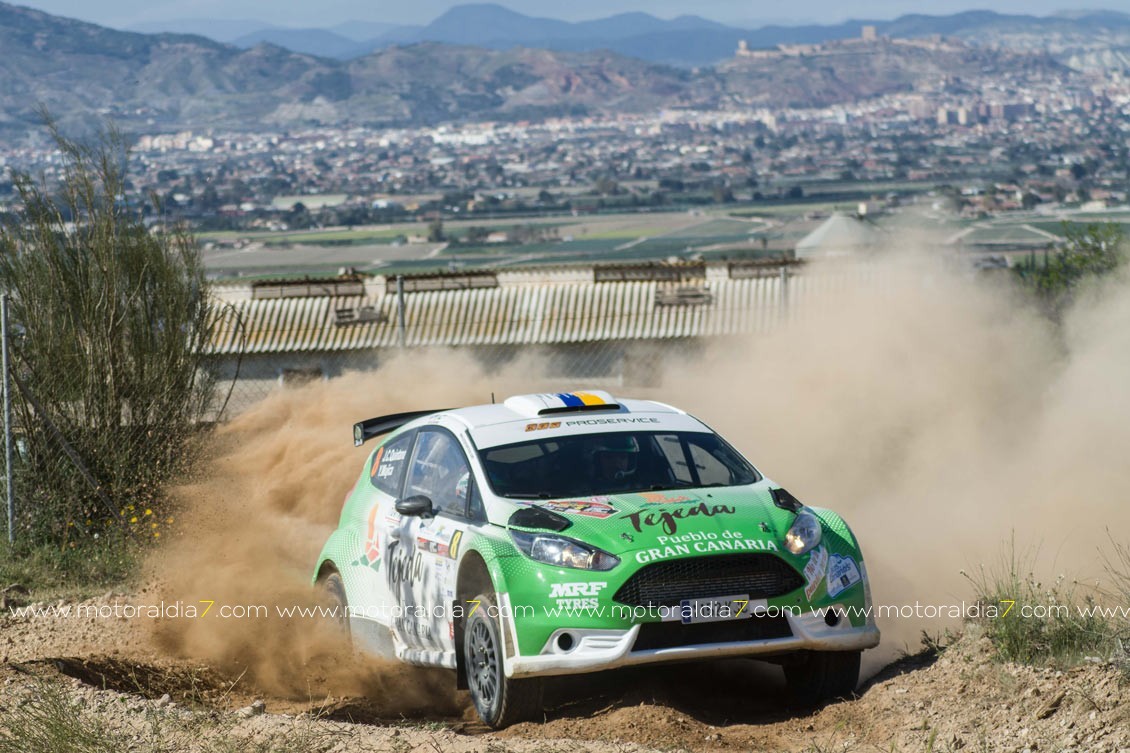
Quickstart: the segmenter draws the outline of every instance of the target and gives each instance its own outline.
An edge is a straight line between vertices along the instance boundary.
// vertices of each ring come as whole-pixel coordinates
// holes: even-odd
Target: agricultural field
[[[456,220],[443,222],[443,240],[429,240],[429,223],[420,222],[289,232],[204,233],[198,237],[211,278],[334,274],[343,267],[370,274],[399,274],[477,268],[493,269],[544,264],[585,264],[697,258],[718,259],[785,255],[834,212],[853,214],[857,204],[802,202],[768,206],[762,211],[723,208],[673,212],[632,212],[592,215],[557,215],[517,220]],[[1064,223],[1115,222],[1130,232],[1130,211],[1112,210],[1103,212],[1072,210],[1014,212],[979,219],[939,213],[925,200],[874,216],[873,221],[895,241],[905,238],[936,249],[1011,256],[1044,250],[1064,237]]]
[[[733,252],[748,254],[763,250],[758,235],[772,225],[758,218],[734,218],[720,212],[629,213],[605,215],[543,217],[517,222],[452,221],[443,223],[445,241],[427,241],[428,225],[419,222],[298,232],[206,233],[199,237],[210,274],[217,278],[274,274],[332,274],[342,267],[351,267],[363,273],[380,273],[541,264],[597,263],[604,261],[641,261],[699,254],[725,246]],[[471,243],[467,240],[472,227],[485,234],[512,234],[523,231],[535,239],[521,244],[509,240]]]

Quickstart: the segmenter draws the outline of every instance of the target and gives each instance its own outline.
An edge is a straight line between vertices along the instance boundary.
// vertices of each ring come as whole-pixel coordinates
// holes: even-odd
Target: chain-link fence
[[[607,340],[550,345],[428,346],[321,353],[282,352],[265,356],[247,355],[239,365],[226,368],[218,385],[212,416],[222,421],[230,420],[278,391],[340,376],[348,372],[373,372],[399,357],[427,360],[429,356],[446,354],[466,359],[486,375],[502,372],[516,364],[536,363],[537,372],[532,377],[589,387],[614,389],[626,385],[644,387],[654,385],[663,363],[676,359],[691,360],[706,347],[709,341],[701,338],[675,338],[662,341]]]
[[[3,363],[6,531],[9,544],[40,543],[71,549],[86,539],[123,535],[153,538],[160,535],[159,513],[167,481],[177,469],[187,468],[189,459],[183,449],[192,443],[180,441],[199,427],[200,408],[213,390],[212,375],[203,372],[187,385],[166,377],[173,368],[158,351],[150,352],[150,363],[127,362],[125,358],[106,358],[103,368],[89,368],[97,348],[78,333],[52,346],[59,356],[44,358],[44,350],[32,341],[22,317],[9,315],[7,293],[3,297]]]
[[[55,543],[64,547],[113,531],[143,536],[160,536],[163,526],[160,480],[168,474],[146,472],[140,464],[134,466],[129,459],[146,457],[155,432],[145,425],[130,426],[125,418],[111,440],[74,418],[79,414],[53,410],[38,397],[34,381],[21,369],[19,356],[13,353],[10,375],[12,411],[12,496],[15,502],[14,537]],[[246,354],[231,363],[216,382],[212,409],[206,417],[205,425],[234,418],[276,392],[308,384],[312,380],[329,380],[351,371],[372,372],[400,357],[425,359],[436,353],[453,354],[471,359],[485,375],[500,372],[517,363],[538,363],[539,377],[613,390],[626,385],[645,386],[653,381],[663,361],[674,358],[691,360],[707,343],[690,337],[661,341],[614,340],[534,346],[513,345],[447,347],[429,346],[337,352]],[[129,463],[137,473],[121,474],[122,464]]]

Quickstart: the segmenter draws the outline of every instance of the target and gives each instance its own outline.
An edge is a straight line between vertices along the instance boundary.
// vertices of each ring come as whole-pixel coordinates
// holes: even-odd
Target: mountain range
[[[647,61],[686,67],[709,66],[729,57],[743,38],[754,49],[786,44],[812,44],[859,36],[864,25],[875,27],[878,34],[893,37],[923,37],[940,35],[983,42],[1033,34],[1086,36],[1100,30],[1120,32],[1130,46],[1130,15],[1113,11],[1081,11],[1044,17],[975,10],[941,17],[914,13],[891,20],[853,20],[833,25],[767,26],[747,30],[687,14],[667,21],[644,13],[625,13],[590,21],[574,22],[528,16],[493,3],[456,5],[425,26],[390,26],[352,22],[323,29],[292,29],[242,22],[242,33],[232,35],[220,21],[209,30],[207,21],[175,21],[162,25],[150,24],[137,30],[194,33],[247,48],[264,41],[310,55],[347,60],[396,44],[440,42],[503,50],[518,46],[564,51],[608,50]]]
[[[513,46],[501,50],[461,43],[425,41],[397,44],[345,61],[295,52],[264,42],[247,49],[194,35],[119,31],[0,2],[0,128],[10,139],[35,129],[41,103],[68,129],[89,128],[108,117],[127,130],[154,131],[190,127],[262,128],[313,125],[405,125],[476,119],[517,119],[569,114],[654,111],[659,108],[702,108],[768,106],[823,106],[912,89],[950,77],[1004,76],[1021,69],[1049,76],[1066,75],[1066,69],[1045,54],[956,45],[934,50],[891,44],[850,46],[836,55],[833,63],[818,56],[793,56],[768,60],[736,58],[713,67],[693,70],[655,63],[607,50],[573,51]],[[681,25],[711,32],[710,22],[689,18],[652,24],[653,29]],[[465,39],[480,33],[463,25]],[[635,18],[635,28],[646,28],[645,19]],[[509,33],[531,28],[523,21]]]

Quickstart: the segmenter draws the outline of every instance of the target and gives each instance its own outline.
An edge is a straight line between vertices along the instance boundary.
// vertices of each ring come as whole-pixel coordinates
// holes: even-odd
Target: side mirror
[[[395,501],[395,508],[396,512],[402,515],[407,516],[433,517],[434,513],[432,500],[428,497],[424,495],[414,495]]]

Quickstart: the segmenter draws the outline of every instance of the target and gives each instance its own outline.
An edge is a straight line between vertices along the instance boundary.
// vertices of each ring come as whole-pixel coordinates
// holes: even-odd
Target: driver
[[[640,449],[636,437],[629,435],[612,435],[597,437],[589,449],[592,476],[599,489],[625,489],[631,487],[635,482]]]

